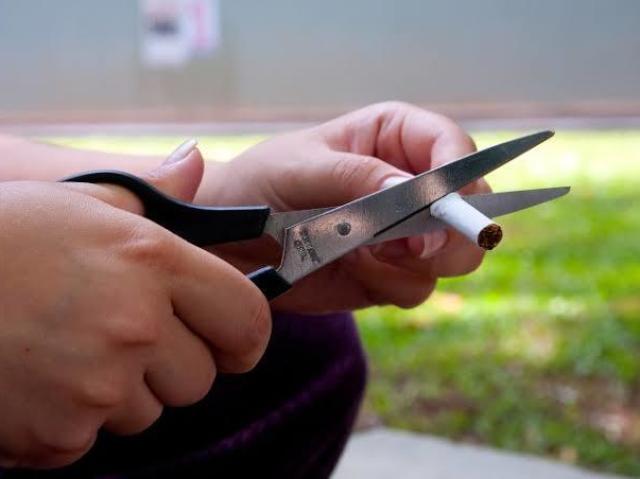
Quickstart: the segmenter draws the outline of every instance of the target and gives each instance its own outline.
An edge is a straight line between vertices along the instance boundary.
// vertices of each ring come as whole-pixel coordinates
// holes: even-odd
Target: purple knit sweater
[[[264,357],[252,372],[240,375],[220,375],[207,397],[196,405],[184,408],[169,408],[153,426],[141,434],[129,437],[118,437],[103,432],[90,452],[79,461],[65,468],[48,471],[15,470],[0,472],[0,478],[153,478],[242,477],[323,478],[329,476],[341,454],[351,429],[363,394],[366,378],[366,363],[351,314],[343,313],[323,316],[275,315],[272,337]]]

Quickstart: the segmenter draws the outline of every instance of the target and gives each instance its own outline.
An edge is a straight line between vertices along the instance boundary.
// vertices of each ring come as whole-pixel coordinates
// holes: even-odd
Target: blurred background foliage
[[[372,308],[358,312],[359,325],[370,360],[370,383],[361,421],[426,432],[459,440],[544,455],[597,469],[640,476],[640,216],[638,212],[640,196],[640,130],[596,131],[559,131],[555,138],[489,176],[495,191],[565,185],[573,186],[568,197],[501,219],[506,238],[498,249],[489,253],[481,269],[467,277],[441,280],[435,294],[424,304],[408,311],[392,307]],[[87,136],[46,139],[64,145],[108,151],[167,154],[182,138],[172,137],[123,137]],[[261,136],[200,137],[200,145],[208,158],[226,160],[260,140]],[[474,133],[479,148],[517,136],[519,131]]]

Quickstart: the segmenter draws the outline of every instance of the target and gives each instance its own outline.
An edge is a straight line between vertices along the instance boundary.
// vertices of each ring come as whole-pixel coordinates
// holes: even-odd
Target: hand
[[[260,291],[233,267],[134,213],[141,210],[136,198],[119,188],[85,184],[22,182],[0,183],[0,347],[0,466],[57,467],[75,461],[91,447],[101,426],[117,434],[131,434],[145,429],[159,417],[164,405],[179,406],[195,403],[209,391],[217,371],[239,372],[249,370],[263,353],[270,331],[269,308]],[[182,162],[166,165],[148,177],[167,191],[190,201],[202,171],[201,157],[194,153]]]
[[[384,103],[367,107],[313,128],[276,137],[262,143],[242,154],[226,166],[207,175],[198,201],[216,204],[267,204],[280,211],[339,205],[465,155],[475,150],[474,142],[459,126],[443,117],[403,103]],[[411,307],[424,301],[432,291],[438,277],[466,274],[477,268],[484,253],[456,232],[447,230],[420,237],[394,241],[381,246],[360,248],[297,283],[291,291],[272,304],[277,309],[316,312],[358,308],[376,304],[394,304],[405,307]],[[216,248],[215,252],[245,271],[268,262],[277,262],[279,250],[266,240],[244,246],[232,245]],[[464,187],[465,194],[489,191],[488,185],[481,180]]]

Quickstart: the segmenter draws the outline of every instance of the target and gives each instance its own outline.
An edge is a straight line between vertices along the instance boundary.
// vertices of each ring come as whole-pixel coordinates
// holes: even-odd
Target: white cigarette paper
[[[475,244],[487,250],[493,249],[500,241],[502,237],[502,232],[500,226],[496,224],[489,218],[462,199],[458,193],[450,193],[432,204],[430,208],[430,212],[432,216],[444,222],[458,231]]]

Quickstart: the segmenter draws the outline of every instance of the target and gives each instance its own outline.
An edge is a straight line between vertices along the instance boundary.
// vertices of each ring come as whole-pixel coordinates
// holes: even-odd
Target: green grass
[[[386,425],[447,436],[454,439],[543,455],[597,469],[640,476],[640,131],[617,132],[575,131],[558,133],[555,138],[488,177],[495,190],[572,185],[569,197],[501,219],[506,236],[499,248],[489,254],[482,268],[471,276],[441,281],[436,293],[424,305],[410,310],[372,308],[358,313],[359,324],[371,364],[371,378],[364,413],[377,416]],[[56,139],[61,143],[113,151],[166,153],[178,142],[177,138],[104,138]],[[201,139],[204,151],[212,157],[227,158],[259,139],[251,136]],[[480,148],[516,136],[519,132],[482,133],[475,136]]]
[[[640,132],[560,132],[556,138],[489,177],[495,190],[571,184],[572,194],[555,202],[501,219],[506,236],[499,248],[489,254],[482,268],[471,276],[441,281],[435,295],[423,305],[407,312],[392,308],[373,308],[358,314],[362,335],[371,359],[371,381],[365,409],[379,416],[385,424],[503,448],[540,454],[598,469],[640,476],[640,213]],[[477,134],[478,146],[487,146],[516,134]]]

